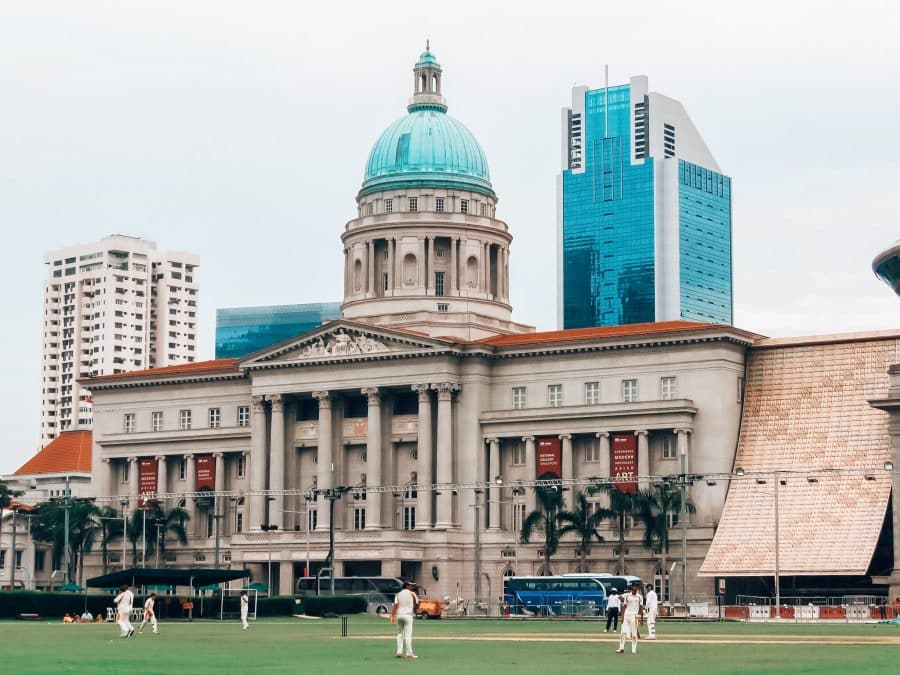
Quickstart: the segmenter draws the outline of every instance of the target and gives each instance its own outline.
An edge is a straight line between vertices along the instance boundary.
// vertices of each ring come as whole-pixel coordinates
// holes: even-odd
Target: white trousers
[[[120,627],[122,636],[128,635],[132,630],[133,632],[133,627],[130,621],[130,611],[119,611],[119,619],[117,623]]]
[[[624,649],[626,640],[631,638],[632,646],[632,651],[636,651],[637,647],[637,616],[626,616],[622,620],[622,624],[620,637],[619,648]]]
[[[155,612],[149,616],[149,622],[151,625],[154,633],[158,632],[158,624]],[[147,613],[145,611],[144,617],[139,627],[139,631],[142,631],[144,626],[148,621]]]
[[[241,608],[240,614],[241,616],[242,627],[246,628],[249,627],[248,618],[248,608],[245,606]]]
[[[658,614],[658,608],[654,608],[647,611],[647,619],[648,637],[655,638],[656,633],[655,630],[656,619]]]
[[[412,645],[413,623],[413,616],[397,616],[397,645],[396,654],[403,654],[405,649],[405,655],[410,655],[414,654]]]

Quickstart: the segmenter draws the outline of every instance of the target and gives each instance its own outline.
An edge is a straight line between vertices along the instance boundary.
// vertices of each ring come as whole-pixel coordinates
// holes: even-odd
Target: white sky
[[[195,0],[68,1],[4,0],[0,5],[0,213],[7,253],[0,274],[3,361],[1,473],[15,471],[39,446],[43,251],[118,233],[139,236],[200,255],[200,359],[213,357],[215,307],[341,300],[341,231],[351,216],[369,149],[384,128],[405,113],[413,65],[428,36],[442,66],[450,113],[470,127],[487,153],[501,217],[515,236],[511,257],[511,292],[515,319],[547,330],[555,327],[555,177],[560,168],[559,109],[569,104],[573,84],[601,85],[606,62],[614,85],[638,74],[648,74],[651,88],[681,101],[723,169],[734,181],[735,324],[771,336],[896,328],[900,322],[900,302],[871,272],[872,257],[900,237],[900,121],[900,5],[890,2],[577,2],[331,2]]]

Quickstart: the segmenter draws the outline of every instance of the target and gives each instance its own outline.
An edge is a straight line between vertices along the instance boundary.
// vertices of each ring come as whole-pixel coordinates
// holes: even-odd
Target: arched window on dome
[[[408,253],[403,257],[402,274],[403,286],[415,286],[417,282],[418,273],[416,256],[412,253]]]
[[[466,264],[466,285],[470,288],[478,288],[478,260],[476,256],[473,255],[468,257]]]
[[[362,289],[363,278],[362,267],[362,262],[358,259],[354,261],[353,276],[353,288],[354,292],[360,292]]]

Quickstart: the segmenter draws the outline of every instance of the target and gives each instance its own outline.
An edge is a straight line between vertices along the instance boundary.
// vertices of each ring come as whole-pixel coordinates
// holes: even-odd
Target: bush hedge
[[[83,593],[58,592],[20,591],[5,591],[0,593],[0,618],[14,618],[20,614],[37,614],[43,618],[57,618],[61,620],[65,613],[71,613],[77,611],[80,615],[86,607],[93,614],[102,613],[105,618],[106,607],[111,605],[111,596],[105,595],[87,595]]]
[[[316,616],[327,616],[362,613],[366,612],[368,604],[366,598],[359,596],[337,596],[305,596],[300,599],[299,611],[307,615]]]

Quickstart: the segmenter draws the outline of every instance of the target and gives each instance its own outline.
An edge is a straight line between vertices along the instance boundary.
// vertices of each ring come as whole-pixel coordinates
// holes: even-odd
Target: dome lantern
[[[420,56],[413,69],[414,79],[414,94],[407,108],[410,113],[419,110],[437,110],[441,112],[447,112],[447,105],[441,94],[441,80],[442,70],[434,55],[430,50],[430,41],[426,40],[426,49]]]

